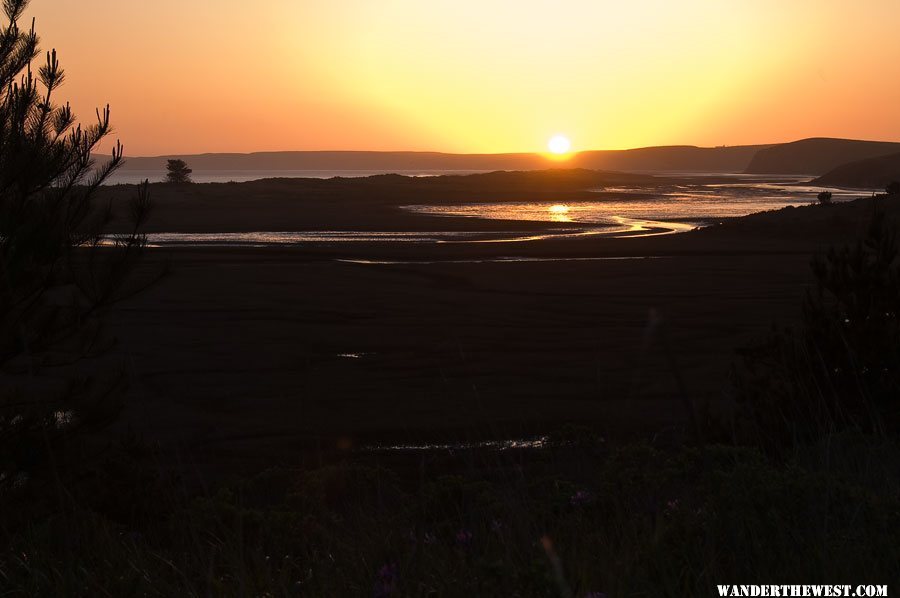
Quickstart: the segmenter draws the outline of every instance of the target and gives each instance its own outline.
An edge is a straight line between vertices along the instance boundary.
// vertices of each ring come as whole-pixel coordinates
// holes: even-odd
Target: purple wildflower
[[[575,507],[580,507],[588,505],[594,501],[594,495],[588,491],[584,490],[580,490],[570,497],[570,504]]]
[[[469,530],[463,529],[458,531],[455,537],[457,545],[463,548],[468,548],[471,543],[473,539],[473,533]]]
[[[385,598],[391,596],[397,591],[398,581],[398,566],[393,563],[383,565],[380,569],[377,574],[373,592],[374,598]]]
[[[679,510],[680,504],[678,499],[673,499],[666,502],[665,514],[670,515],[674,513]]]

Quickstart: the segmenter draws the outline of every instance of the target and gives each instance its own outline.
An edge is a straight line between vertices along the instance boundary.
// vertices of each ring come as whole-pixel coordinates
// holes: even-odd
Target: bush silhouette
[[[764,343],[741,351],[743,359],[736,371],[738,397],[758,438],[771,449],[798,441],[808,441],[831,431],[853,428],[872,433],[900,431],[898,400],[900,396],[900,249],[895,228],[879,213],[875,213],[865,237],[852,246],[831,249],[811,263],[816,285],[805,298],[802,321],[798,327],[774,331]]]
[[[885,191],[887,195],[896,195],[900,194],[900,182],[894,181],[886,186]]]
[[[823,191],[818,194],[817,197],[820,205],[832,205],[833,195],[830,191]]]
[[[66,78],[53,50],[35,73],[30,64],[39,55],[37,34],[17,27],[29,0],[6,0],[2,6],[9,23],[0,29],[0,272],[0,494],[2,498],[10,487],[29,487],[53,462],[57,479],[66,475],[65,442],[77,432],[103,423],[115,413],[113,395],[120,378],[113,373],[96,377],[71,369],[86,356],[95,356],[102,348],[98,331],[104,308],[128,293],[129,275],[146,241],[139,231],[150,209],[146,183],[131,203],[130,232],[111,236],[102,235],[111,217],[111,208],[95,206],[99,187],[122,162],[123,148],[117,143],[109,160],[97,166],[91,154],[110,132],[110,108],[98,109],[94,124],[78,125],[69,104],[55,104],[56,91]]]
[[[177,184],[191,183],[190,175],[194,172],[188,166],[186,162],[180,159],[169,159],[167,162],[167,182]]]

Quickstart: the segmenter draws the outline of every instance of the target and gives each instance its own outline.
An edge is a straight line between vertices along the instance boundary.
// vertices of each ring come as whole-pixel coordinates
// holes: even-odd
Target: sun
[[[548,149],[550,153],[560,156],[569,153],[571,149],[571,142],[565,135],[555,135],[548,140]]]

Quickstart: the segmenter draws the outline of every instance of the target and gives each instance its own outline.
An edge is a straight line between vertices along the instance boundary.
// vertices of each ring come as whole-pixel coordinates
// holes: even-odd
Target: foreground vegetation
[[[63,506],[45,519],[31,521],[10,537],[10,548],[0,559],[0,580],[9,595],[84,596],[406,596],[507,595],[530,596],[712,596],[715,584],[739,580],[772,583],[891,583],[900,577],[900,446],[849,432],[796,451],[777,466],[753,449],[720,446],[671,448],[641,444],[612,448],[586,433],[566,434],[543,449],[503,452],[467,452],[442,463],[437,455],[386,458],[391,466],[378,465],[372,456],[347,457],[312,471],[273,470],[205,495],[186,497],[180,484],[157,481],[130,488],[119,483],[103,486],[130,512],[119,512],[119,522],[96,507],[106,499],[95,495],[94,507],[60,497]]]

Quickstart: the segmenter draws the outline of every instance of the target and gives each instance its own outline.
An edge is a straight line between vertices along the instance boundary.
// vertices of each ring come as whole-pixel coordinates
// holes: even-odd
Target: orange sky
[[[56,47],[69,80],[60,93],[86,118],[98,104],[112,103],[114,125],[129,155],[307,149],[435,150],[457,152],[542,151],[554,133],[568,134],[575,149],[610,149],[680,143],[711,145],[777,142],[812,136],[900,140],[900,38],[900,0],[255,0],[152,0],[33,0],[28,14],[35,17],[44,48]]]

